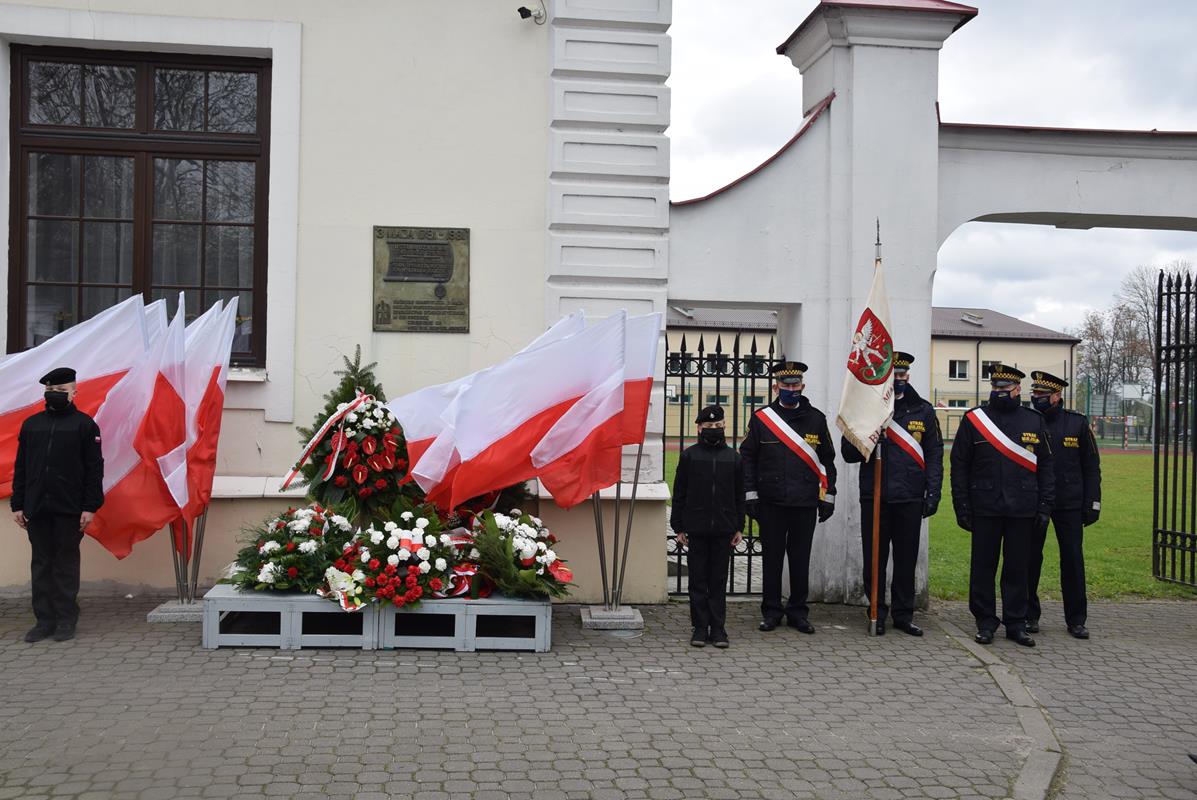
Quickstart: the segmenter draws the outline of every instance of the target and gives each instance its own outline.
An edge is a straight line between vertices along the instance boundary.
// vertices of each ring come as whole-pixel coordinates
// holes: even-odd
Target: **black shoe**
[[[1189,753],[1189,758],[1195,763],[1197,763],[1197,754]]]
[[[1082,624],[1068,626],[1068,632],[1075,638],[1085,640],[1089,639],[1090,635],[1086,627]]]
[[[1037,642],[1024,630],[1016,629],[1012,631],[1008,629],[1006,634],[1006,638],[1015,642],[1016,644],[1027,647],[1035,647]]]
[[[875,624],[875,636],[884,636],[886,631],[885,620],[882,619],[878,619]]]
[[[988,645],[992,643],[994,638],[994,632],[987,630],[979,630],[974,637],[975,642],[985,645]]]
[[[59,623],[53,634],[53,640],[57,642],[63,642],[74,638],[76,629],[75,623]]]
[[[714,647],[722,649],[727,649],[730,645],[728,637],[725,632],[713,633],[711,637],[711,642]]]
[[[763,632],[774,631],[779,625],[779,620],[764,619],[759,625],[759,630]]]
[[[1028,633],[1039,633],[1040,631],[1039,620],[1028,620],[1025,625],[1025,631]]]
[[[53,625],[44,625],[39,623],[27,632],[24,637],[25,643],[34,643],[45,639],[49,637],[53,634],[55,629]]]
[[[905,622],[894,622],[893,627],[898,630],[902,631],[912,636],[920,637],[924,635],[924,631],[912,622],[907,621]]]
[[[789,620],[787,623],[788,627],[793,628],[804,634],[814,634],[816,631],[815,627],[805,619],[798,620]]]

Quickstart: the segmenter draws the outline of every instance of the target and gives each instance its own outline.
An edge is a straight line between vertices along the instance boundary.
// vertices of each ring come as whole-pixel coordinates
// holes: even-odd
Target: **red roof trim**
[[[1064,133],[1087,134],[1118,135],[1181,136],[1197,136],[1197,131],[1172,131],[1120,129],[1084,128],[1011,125],[976,123],[949,123],[940,121],[940,129],[983,130],[1035,133]]]
[[[919,13],[944,13],[965,15],[963,19],[953,28],[953,33],[978,14],[977,8],[944,0],[938,0],[925,6],[898,2],[869,2],[869,0],[823,0],[775,51],[782,56],[788,47],[817,15],[823,8],[834,7],[903,11]]]
[[[836,95],[834,91],[816,105],[803,125],[798,132],[775,153],[755,168],[724,186],[704,196],[680,201],[672,201],[670,206],[682,206],[698,203],[710,199],[727,191],[750,178],[763,170],[778,158],[800,139],[826,109],[830,106]]]

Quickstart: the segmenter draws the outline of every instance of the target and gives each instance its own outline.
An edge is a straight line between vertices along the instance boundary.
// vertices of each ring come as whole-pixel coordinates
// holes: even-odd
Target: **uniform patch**
[[[1039,444],[1039,439],[1037,433],[1029,432],[1024,432],[1021,436],[1021,440],[1023,444]]]
[[[819,434],[813,433],[809,433],[804,435],[804,440],[809,444],[813,446],[818,446],[820,443],[820,438]]]
[[[923,420],[911,420],[906,423],[907,430],[911,432],[925,432],[926,429]]]
[[[1064,447],[1075,448],[1079,448],[1079,441],[1078,437],[1066,436],[1063,439],[1062,444]]]

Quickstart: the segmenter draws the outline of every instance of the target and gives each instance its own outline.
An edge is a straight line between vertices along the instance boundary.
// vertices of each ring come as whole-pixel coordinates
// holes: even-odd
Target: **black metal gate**
[[[771,401],[770,368],[775,360],[775,340],[773,334],[740,331],[727,333],[731,344],[730,350],[725,350],[722,341],[723,334],[715,334],[713,343],[703,334],[691,334],[690,342],[698,335],[693,350],[683,332],[677,349],[668,351],[666,362],[665,392],[666,396],[663,441],[665,456],[665,479],[672,488],[673,474],[680,452],[695,441],[696,433],[693,421],[699,409],[717,403],[725,408],[728,442],[737,448],[751,414]],[[761,547],[754,522],[749,519],[742,543],[733,550],[729,572],[728,594],[759,594]],[[672,595],[687,593],[685,550],[670,529],[667,544]]]
[[[1153,575],[1161,580],[1197,586],[1197,452],[1194,448],[1194,425],[1197,421],[1193,404],[1197,394],[1197,307],[1197,286],[1189,274],[1160,274],[1157,293],[1155,373],[1155,414],[1156,426],[1154,446]]]

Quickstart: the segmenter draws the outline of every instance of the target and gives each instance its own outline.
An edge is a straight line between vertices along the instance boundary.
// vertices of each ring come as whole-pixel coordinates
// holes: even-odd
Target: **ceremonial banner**
[[[650,314],[628,318],[626,327],[623,412],[623,445],[640,444],[644,440],[661,329],[662,315],[658,312]]]
[[[847,369],[836,424],[850,443],[867,459],[871,456],[883,430],[893,416],[893,346],[889,328],[889,311],[881,264],[878,258],[866,307],[859,320],[851,340]]]

